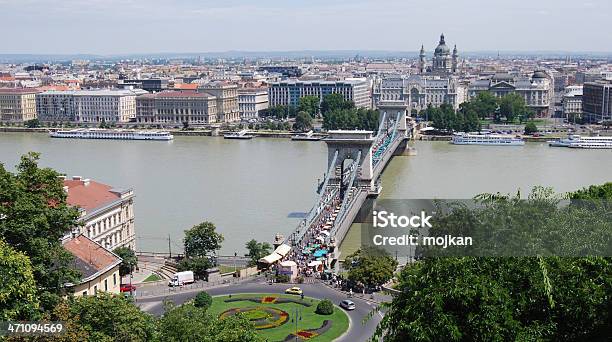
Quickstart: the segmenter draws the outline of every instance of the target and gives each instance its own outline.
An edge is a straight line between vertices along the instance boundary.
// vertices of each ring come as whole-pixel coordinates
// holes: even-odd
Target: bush
[[[323,315],[330,315],[333,313],[334,307],[333,303],[329,300],[325,299],[323,300],[317,304],[316,311],[314,311],[318,314]]]
[[[275,278],[275,281],[278,283],[286,283],[290,281],[290,277],[287,275],[281,274],[277,274]]]
[[[300,276],[296,278],[296,282],[300,284],[302,284],[304,281],[304,277]]]
[[[199,293],[195,296],[194,302],[194,306],[200,308],[207,309],[211,306],[212,302],[212,298],[207,292],[203,291]]]
[[[524,130],[525,134],[532,134],[538,132],[538,129],[534,122],[530,122],[525,125],[525,129]]]

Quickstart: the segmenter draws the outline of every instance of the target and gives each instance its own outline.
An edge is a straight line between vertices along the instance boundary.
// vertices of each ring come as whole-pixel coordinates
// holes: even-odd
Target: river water
[[[70,176],[77,175],[121,188],[133,187],[135,194],[135,222],[138,250],[167,252],[169,235],[173,253],[181,250],[183,230],[205,220],[214,222],[225,238],[221,254],[244,253],[244,243],[252,238],[271,242],[276,233],[288,234],[297,225],[300,214],[308,211],[316,198],[315,189],[326,168],[326,148],[324,142],[299,142],[282,139],[227,140],[210,137],[177,137],[171,142],[52,139],[43,134],[15,133],[0,133],[0,160],[8,169],[13,170],[21,155],[29,151],[41,152],[41,165],[51,167]],[[535,185],[553,186],[557,191],[570,191],[587,185],[612,181],[612,150],[576,150],[561,148],[549,148],[546,144],[530,143],[523,147],[455,146],[445,142],[416,142],[417,156],[395,157],[383,173],[383,198],[470,198],[481,192],[516,192],[519,188],[524,194]]]

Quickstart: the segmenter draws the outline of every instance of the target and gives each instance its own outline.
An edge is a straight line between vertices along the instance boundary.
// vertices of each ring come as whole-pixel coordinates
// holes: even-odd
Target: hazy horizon
[[[154,0],[0,0],[0,30],[14,34],[4,34],[1,54],[68,55],[128,55],[226,53],[231,52],[377,51],[415,53],[423,44],[428,54],[434,50],[441,32],[445,34],[447,45],[452,48],[456,43],[460,53],[498,52],[505,53],[545,52],[612,53],[610,18],[612,11],[612,2],[607,0],[589,0],[585,2],[570,0],[518,0],[504,4],[487,0],[433,0],[429,2],[400,0],[367,1],[363,0],[301,0],[295,1],[261,0],[256,3],[237,0],[214,1],[180,0],[173,2]]]

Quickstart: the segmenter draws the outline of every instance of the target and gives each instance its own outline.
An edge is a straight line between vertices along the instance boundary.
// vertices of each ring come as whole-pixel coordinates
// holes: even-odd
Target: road
[[[375,313],[372,318],[363,325],[363,321],[374,308],[375,304],[369,302],[358,298],[352,298],[356,305],[356,309],[352,311],[347,312],[350,322],[349,330],[342,336],[337,341],[349,342],[366,341],[373,333],[382,316],[379,312]],[[243,293],[276,293],[281,294],[292,285],[284,284],[269,284],[263,280],[259,279],[258,280],[232,285],[223,285],[218,287],[206,289],[209,294],[213,296]],[[179,305],[195,297],[198,291],[172,293],[166,296],[138,298],[137,303],[142,310],[157,316],[163,314],[163,300],[168,299]],[[304,284],[298,285],[303,289],[305,297],[312,297],[318,299],[322,299],[326,298],[337,304],[342,300],[347,298],[346,294],[332,289],[325,285],[318,283],[312,284]]]

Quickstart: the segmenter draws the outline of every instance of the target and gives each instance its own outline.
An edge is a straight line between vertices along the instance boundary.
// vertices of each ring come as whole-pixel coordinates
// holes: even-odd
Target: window
[[[98,294],[97,293],[97,285],[95,285],[94,288],[94,295]]]
[[[104,290],[107,291],[108,291],[108,279],[105,279],[104,282]]]
[[[116,273],[114,273],[113,276],[113,285],[116,286],[117,285],[116,278]]]
[[[87,296],[88,295],[88,291],[86,290],[82,292],[82,296]]]

